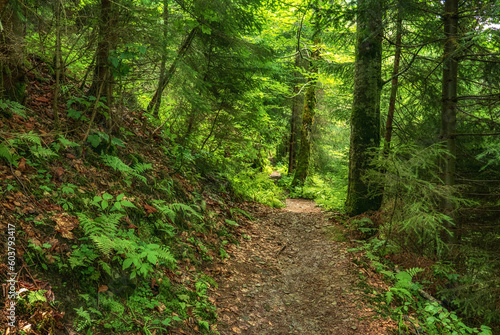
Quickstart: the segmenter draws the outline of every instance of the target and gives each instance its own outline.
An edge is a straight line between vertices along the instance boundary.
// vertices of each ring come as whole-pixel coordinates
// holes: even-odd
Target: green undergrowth
[[[403,334],[411,333],[424,334],[471,334],[492,335],[493,331],[489,326],[481,325],[474,327],[468,326],[471,320],[466,321],[456,312],[445,307],[443,303],[426,294],[423,289],[431,283],[427,280],[420,281],[415,278],[426,270],[416,267],[401,270],[385,257],[386,242],[375,238],[369,241],[362,241],[360,247],[348,250],[357,253],[354,261],[358,267],[367,269],[381,274],[388,287],[387,291],[380,288],[380,284],[375,287],[368,283],[366,273],[360,269],[358,275],[360,280],[360,287],[371,302],[375,305],[378,312],[382,317],[390,317],[396,321],[398,326],[398,333]],[[433,269],[434,280],[438,280],[439,275],[445,275],[456,280],[456,276],[450,268],[438,263]]]
[[[34,288],[21,293],[17,315],[19,328],[31,322],[32,328],[24,334],[52,334],[68,324],[79,334],[120,334],[140,332],[144,334],[165,334],[177,328],[204,333],[216,333],[217,313],[209,295],[217,286],[207,266],[218,260],[228,257],[227,245],[237,243],[238,227],[252,216],[228,203],[232,197],[230,187],[215,190],[206,186],[208,177],[188,163],[202,159],[165,139],[159,150],[145,150],[143,144],[134,143],[134,137],[106,137],[98,130],[83,143],[67,134],[39,130],[23,131],[24,123],[19,121],[17,132],[4,127],[0,147],[2,164],[1,197],[15,209],[6,215],[9,222],[16,222],[17,243],[26,251],[18,256],[17,265],[29,270],[30,278],[47,284],[42,287],[52,287],[50,292]],[[261,176],[242,173],[231,180],[233,187],[250,199],[279,206],[281,201],[273,194],[275,186]],[[212,183],[220,185],[230,184],[218,176]],[[182,154],[184,163],[168,163],[178,161]],[[256,186],[258,191],[249,193]]]
[[[333,175],[319,176],[321,175],[313,175],[308,178],[302,187],[296,187],[290,191],[289,197],[294,198],[301,198],[314,200],[317,204],[326,210],[333,211],[343,211],[347,190],[347,184],[345,178]],[[293,178],[288,176],[280,180],[280,184],[288,188]]]
[[[225,174],[229,180],[230,180],[235,193],[240,195],[242,198],[277,208],[284,207],[285,193],[282,188],[276,185],[269,177],[272,171],[271,167],[267,167],[261,171],[258,169],[252,169],[249,167],[246,169],[242,169],[238,172]]]

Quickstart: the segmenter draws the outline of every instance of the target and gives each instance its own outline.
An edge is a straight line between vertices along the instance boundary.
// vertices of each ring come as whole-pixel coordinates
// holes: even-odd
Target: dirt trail
[[[217,327],[221,334],[316,334],[320,335],[333,334],[388,334],[387,322],[373,319],[374,314],[362,300],[362,293],[356,289],[357,277],[354,272],[356,270],[346,251],[349,247],[347,243],[335,242],[328,238],[328,228],[334,224],[328,221],[312,201],[288,199],[286,209],[271,209],[259,206],[253,214],[257,219],[244,228],[248,239],[232,252],[233,256],[220,267],[219,286],[216,303],[221,324]]]

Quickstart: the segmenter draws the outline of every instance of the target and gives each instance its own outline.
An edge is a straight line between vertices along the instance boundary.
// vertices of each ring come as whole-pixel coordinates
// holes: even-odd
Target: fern
[[[150,163],[136,163],[133,167],[134,172],[138,174],[141,174],[149,170],[152,170],[152,164]]]
[[[108,256],[114,250],[116,246],[116,242],[112,240],[107,236],[103,235],[94,235],[90,237],[93,242],[94,242],[98,249],[103,255]]]
[[[190,206],[180,203],[165,204],[165,201],[159,200],[154,200],[153,202],[155,207],[163,214],[167,216],[171,221],[174,221],[177,213],[183,213],[187,215],[190,215],[200,220],[203,220],[203,217]]]
[[[147,184],[147,179],[141,174],[148,170],[152,170],[152,165],[144,163],[138,163],[131,167],[123,162],[121,159],[115,156],[107,155],[102,155],[102,159],[106,165],[114,169],[114,170],[124,174],[133,176],[140,180],[146,184]]]
[[[119,158],[115,156],[108,155],[104,155],[100,157],[106,165],[112,168],[116,171],[118,171],[122,173],[130,173],[134,170],[131,167],[126,164]]]
[[[35,157],[40,158],[46,158],[54,156],[58,156],[57,155],[55,152],[48,148],[45,148],[39,145],[35,145],[30,147],[30,151]]]
[[[78,147],[81,145],[77,143],[66,139],[63,135],[59,135],[58,137],[58,141],[65,147],[70,147],[75,148],[73,147]]]
[[[13,153],[15,151],[8,145],[9,143],[8,142],[4,142],[0,144],[0,158],[1,158],[8,163],[11,164],[15,165],[17,168],[17,160],[21,157]]]
[[[0,108],[5,111],[10,112],[11,112],[20,116],[26,118],[26,115],[24,111],[25,107],[17,102],[9,100],[6,100],[0,99]]]
[[[81,226],[87,236],[100,235],[115,236],[117,231],[117,226],[120,220],[123,216],[123,214],[117,213],[106,215],[102,215],[93,220],[89,218],[84,214],[80,212],[79,217]]]
[[[28,132],[30,133],[20,133],[16,135],[16,138],[20,140],[20,141],[24,141],[29,142],[36,145],[40,146],[42,145],[40,137],[38,134],[33,133],[33,131]]]

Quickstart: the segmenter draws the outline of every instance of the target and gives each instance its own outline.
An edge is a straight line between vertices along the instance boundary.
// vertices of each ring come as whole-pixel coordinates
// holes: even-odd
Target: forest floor
[[[256,205],[252,213],[256,219],[246,226],[245,242],[229,252],[234,256],[218,266],[220,288],[216,291],[218,312],[220,321],[218,328],[221,334],[316,334],[320,335],[333,334],[387,334],[392,332],[394,325],[392,321],[379,318],[377,313],[367,304],[366,296],[358,286],[361,280],[358,276],[360,269],[352,261],[348,248],[352,247],[349,242],[337,242],[342,238],[333,238],[338,227],[332,219],[325,216],[313,201],[293,199],[287,199],[287,208],[277,209]]]

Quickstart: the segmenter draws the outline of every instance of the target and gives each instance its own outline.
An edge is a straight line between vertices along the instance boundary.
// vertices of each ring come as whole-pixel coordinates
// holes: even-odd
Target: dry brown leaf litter
[[[389,334],[394,328],[394,324],[390,321],[378,319],[376,313],[367,305],[362,292],[356,289],[358,280],[354,272],[354,266],[350,259],[351,255],[346,251],[350,246],[346,243],[330,241],[323,230],[334,223],[328,221],[312,201],[288,199],[286,209],[270,209],[259,205],[252,213],[257,219],[245,227],[247,239],[231,251],[232,257],[219,267],[218,281],[220,285],[216,293],[216,298],[220,323],[217,327],[221,334],[316,334],[320,335],[335,334]]]

